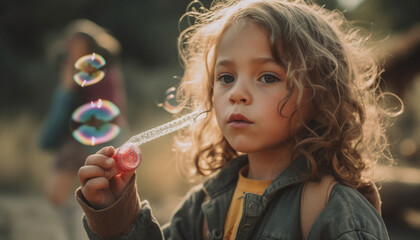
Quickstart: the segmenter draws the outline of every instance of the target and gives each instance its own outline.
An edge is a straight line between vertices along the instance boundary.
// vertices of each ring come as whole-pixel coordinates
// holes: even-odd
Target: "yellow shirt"
[[[243,203],[244,193],[246,192],[255,194],[262,195],[267,187],[271,184],[272,180],[263,180],[261,181],[249,179],[244,176],[244,173],[248,171],[248,166],[244,166],[239,172],[239,176],[236,188],[232,198],[228,212],[226,218],[224,229],[224,240],[229,240],[235,238],[240,220],[242,216]]]

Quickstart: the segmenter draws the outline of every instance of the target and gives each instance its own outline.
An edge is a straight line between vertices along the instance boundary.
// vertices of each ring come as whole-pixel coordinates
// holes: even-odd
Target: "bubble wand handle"
[[[116,163],[117,168],[118,172],[126,172],[133,171],[141,164],[142,158],[141,151],[139,146],[150,141],[178,130],[194,123],[201,112],[196,111],[179,118],[146,131],[132,137],[120,147],[116,149],[115,153],[113,157]]]
[[[199,112],[193,112],[189,114],[188,114],[169,122],[156,127],[141,133],[137,135],[133,136],[125,143],[122,145],[130,144],[134,144],[138,146],[153,140],[160,137],[168,134],[183,128],[194,123],[196,119],[199,114]]]

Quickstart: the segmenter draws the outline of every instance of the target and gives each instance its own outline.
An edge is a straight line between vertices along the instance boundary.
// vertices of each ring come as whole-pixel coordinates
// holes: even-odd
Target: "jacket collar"
[[[238,174],[240,169],[244,166],[248,164],[248,159],[247,155],[242,155],[226,163],[226,165],[214,176],[204,182],[204,188],[207,193],[211,198],[215,197],[221,193],[222,193],[228,189],[233,185],[235,185],[238,178]]]
[[[232,187],[236,184],[238,178],[239,170],[244,166],[248,164],[248,155],[242,155],[230,161],[213,177],[205,181],[203,185],[205,190],[210,197],[213,198],[226,191]],[[278,176],[274,179],[272,183],[268,186],[263,195],[264,196],[271,196],[276,192],[288,186],[302,182],[305,179],[302,173],[306,171],[307,167],[307,162],[306,158],[302,156],[298,158],[294,161],[292,165],[287,168]]]

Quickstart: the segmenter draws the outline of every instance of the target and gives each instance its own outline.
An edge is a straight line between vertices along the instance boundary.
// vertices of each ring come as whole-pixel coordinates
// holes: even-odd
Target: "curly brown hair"
[[[310,121],[306,121],[303,128],[294,137],[293,160],[302,155],[308,159],[310,172],[306,178],[310,180],[315,180],[326,174],[332,175],[343,184],[356,188],[365,186],[372,177],[371,171],[380,159],[385,159],[392,163],[392,157],[389,153],[385,132],[387,116],[392,115],[380,102],[386,95],[379,90],[380,70],[369,49],[364,46],[367,38],[363,38],[358,30],[350,25],[339,11],[329,11],[313,3],[300,0],[254,0],[248,1],[232,0],[230,1],[215,1],[209,10],[202,7],[187,12],[182,18],[194,19],[194,24],[183,31],[178,39],[178,48],[185,72],[178,89],[177,97],[182,102],[177,110],[189,109],[206,111],[207,115],[200,123],[182,132],[177,138],[183,159],[194,159],[193,164],[188,165],[201,175],[207,175],[219,169],[236,156],[240,154],[231,147],[218,128],[213,107],[213,91],[215,50],[221,37],[229,27],[241,21],[256,23],[268,32],[273,58],[280,64],[286,66],[290,95],[296,87],[299,91],[298,108],[310,104],[316,109]],[[303,89],[309,89],[310,95],[309,99],[302,98]]]

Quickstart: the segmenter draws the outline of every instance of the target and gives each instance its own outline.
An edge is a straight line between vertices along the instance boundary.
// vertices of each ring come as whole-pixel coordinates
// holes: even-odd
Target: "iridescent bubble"
[[[74,111],[72,115],[72,119],[77,122],[84,123],[88,121],[93,117],[99,120],[106,122],[110,121],[120,114],[120,110],[115,104],[110,101],[106,100],[99,99],[96,101],[92,101],[88,103],[81,106]]]
[[[170,87],[165,93],[166,98],[163,104],[163,108],[170,113],[177,113],[178,110],[177,109],[178,104],[176,100],[176,88],[174,87]]]
[[[120,110],[116,105],[111,102],[107,100],[98,99],[97,101],[93,101],[85,104],[79,107],[73,112],[72,117],[73,121],[80,124],[79,125],[76,130],[73,131],[73,135],[76,140],[83,144],[88,145],[94,145],[104,143],[109,141],[115,138],[120,132],[119,126],[110,122],[120,115]]]
[[[102,80],[106,73],[99,69],[106,65],[106,61],[101,55],[93,53],[82,57],[77,60],[74,66],[77,70],[81,71],[74,75],[74,81],[79,85],[83,87],[95,84]]]
[[[74,130],[72,134],[75,139],[81,143],[85,145],[95,145],[104,143],[109,141],[115,138],[120,132],[120,128],[118,125],[111,123],[106,123],[102,125],[98,127],[97,127],[86,125],[82,125],[75,130]]]

